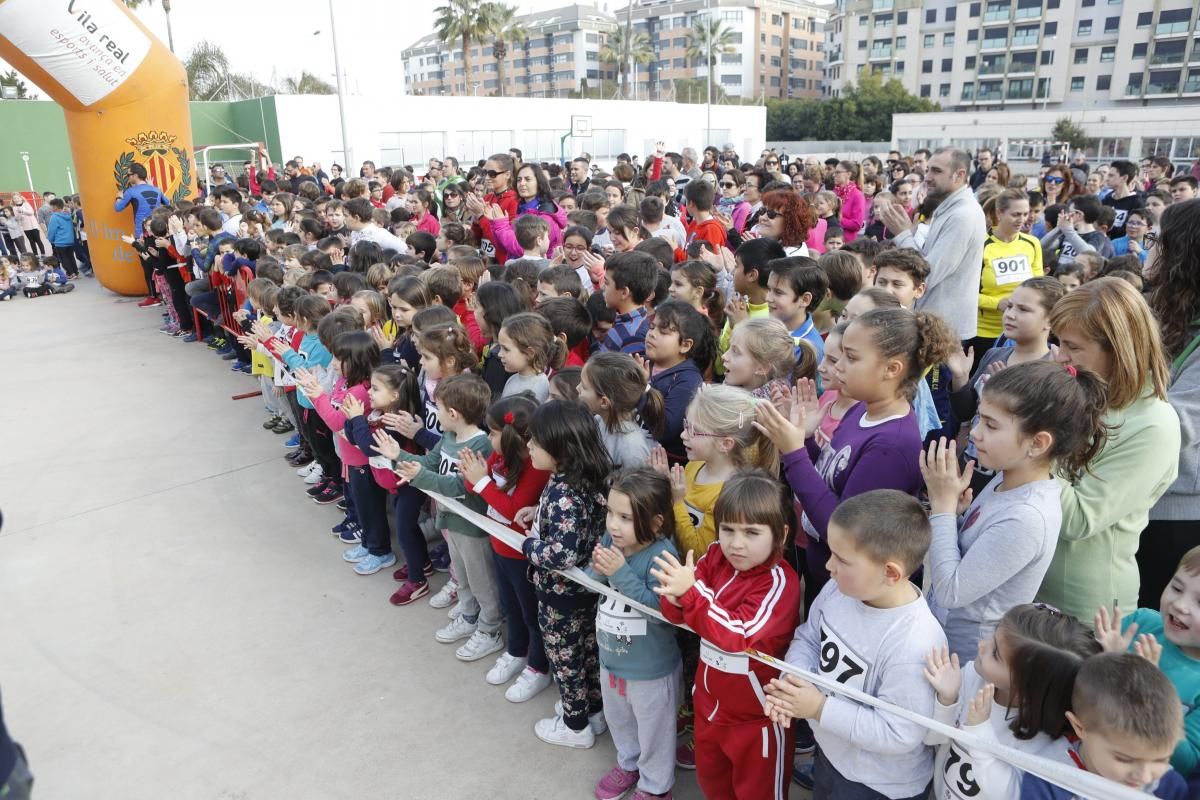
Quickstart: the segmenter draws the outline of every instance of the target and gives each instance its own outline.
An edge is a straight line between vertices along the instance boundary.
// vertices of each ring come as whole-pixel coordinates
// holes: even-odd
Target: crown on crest
[[[140,152],[144,152],[156,150],[164,152],[171,147],[177,136],[169,134],[165,131],[140,132],[134,137],[124,140]]]

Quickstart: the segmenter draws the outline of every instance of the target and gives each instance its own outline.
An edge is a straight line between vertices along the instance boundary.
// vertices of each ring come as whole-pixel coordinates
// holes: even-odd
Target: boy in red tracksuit
[[[726,482],[713,509],[719,538],[694,566],[691,551],[683,564],[668,553],[659,556],[652,574],[659,580],[660,608],[668,621],[687,624],[701,636],[701,659],[695,679],[695,757],[698,781],[707,800],[780,800],[787,798],[793,742],[790,729],[771,722],[764,714],[764,687],[780,672],[742,652],[749,648],[782,658],[799,619],[800,583],[793,569],[781,559],[787,529],[784,505],[777,481],[765,472],[748,469]]]
[[[715,191],[712,185],[702,180],[691,181],[684,189],[685,205],[688,220],[685,226],[687,236],[685,244],[675,250],[675,261],[680,263],[688,259],[687,250],[694,241],[703,240],[712,244],[713,252],[719,253],[728,242],[727,233],[722,223],[714,217],[712,212]]]

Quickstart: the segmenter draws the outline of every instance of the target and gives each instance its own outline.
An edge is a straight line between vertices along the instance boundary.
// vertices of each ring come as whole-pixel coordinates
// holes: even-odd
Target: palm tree
[[[635,32],[627,37],[626,31],[618,27],[609,33],[600,52],[600,61],[604,63],[615,63],[619,72],[622,96],[629,98],[629,83],[631,63],[645,66],[650,63],[654,56],[648,35],[643,32]]]
[[[481,0],[446,0],[446,4],[436,8],[435,31],[438,36],[449,48],[455,39],[460,40],[462,49],[464,73],[463,80],[463,94],[470,94],[468,87],[472,80],[470,48],[472,42],[482,41],[490,32],[491,22],[489,13],[492,3]]]
[[[171,0],[160,0],[166,17],[166,22],[169,48],[174,54],[173,35],[170,13],[171,11]],[[135,10],[148,0],[124,0],[127,7],[131,10]]]
[[[492,3],[488,13],[493,39],[493,55],[497,62],[498,96],[505,96],[506,78],[504,68],[504,62],[508,54],[508,42],[516,44],[527,41],[529,32],[522,22],[516,19],[516,8],[503,3]]]
[[[337,92],[334,86],[307,71],[302,71],[299,78],[285,78],[280,89],[282,94],[333,94]]]
[[[229,68],[228,60],[221,47],[206,40],[202,40],[192,50],[183,62],[188,81],[190,100],[212,100],[223,99],[223,92],[227,91]]]
[[[707,64],[709,101],[711,104],[713,76],[719,54],[734,53],[734,33],[717,18],[697,18],[694,29],[687,34],[687,47],[685,55],[694,64],[702,62]]]

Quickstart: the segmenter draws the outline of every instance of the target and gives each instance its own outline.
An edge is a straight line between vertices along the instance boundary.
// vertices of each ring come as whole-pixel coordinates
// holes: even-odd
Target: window
[[[969,56],[965,58],[964,68],[968,70],[972,70],[976,68],[976,56]]]
[[[1115,61],[1115,46],[1106,46],[1101,48],[1100,55],[1100,63],[1109,63]]]
[[[782,38],[776,34],[771,37],[771,45],[774,47],[782,47]]]
[[[1136,27],[1140,29],[1151,26],[1153,18],[1153,11],[1142,12],[1137,15]]]
[[[946,98],[950,96],[951,84],[947,83],[943,83],[939,85],[939,98]]]
[[[957,6],[951,6],[945,9],[945,22],[953,22],[956,20]]]
[[[1092,30],[1092,24],[1091,20],[1082,20],[1078,22],[1077,32],[1077,36],[1087,36],[1091,34]]]
[[[598,60],[598,51],[585,51],[585,60],[594,62]]]
[[[1176,94],[1179,90],[1179,86],[1180,74],[1178,70],[1172,70],[1170,71],[1154,71],[1150,72],[1150,80],[1146,87],[1146,94]]]
[[[1088,48],[1077,48],[1074,53],[1074,59],[1073,63],[1077,65],[1088,63]]]
[[[1040,55],[1040,64],[1043,66],[1053,65],[1053,51],[1042,51]]]
[[[731,74],[722,75],[719,82],[723,85],[735,85],[740,86],[742,82],[742,76],[737,73]]]
[[[923,47],[928,48],[935,46],[935,38],[936,38],[934,34],[925,34],[923,38]]]
[[[585,34],[585,43],[599,43],[600,38],[598,33],[593,33],[589,32]]]
[[[1150,65],[1180,64],[1184,61],[1187,42],[1181,39],[1156,42],[1154,51],[1150,59]]]
[[[941,60],[941,72],[952,72],[953,68],[952,59],[950,58],[945,58]]]
[[[894,72],[899,74],[904,72],[905,62],[903,61],[895,61]]]
[[[770,66],[775,67],[782,67],[780,56],[771,56],[770,62]],[[730,54],[724,54],[722,59],[724,63],[724,55],[732,55]]]
[[[1083,7],[1093,7],[1095,4],[1095,0],[1082,0],[1081,5]]]
[[[782,25],[782,17],[777,14],[771,14],[771,25],[776,26]]]
[[[943,46],[949,46],[953,45],[954,41],[954,32],[948,32],[943,34],[942,42]]]
[[[686,58],[674,58],[672,66],[677,69],[686,68]]]
[[[1070,90],[1073,92],[1084,91],[1085,78],[1082,76],[1071,77]]]
[[[933,60],[922,60],[922,68],[921,70],[923,74],[931,74],[933,67]]]
[[[1044,26],[1044,34],[1046,37],[1055,36],[1057,33],[1057,22],[1047,22]]]
[[[1136,43],[1133,48],[1132,55],[1135,58],[1142,58],[1146,57],[1148,45],[1144,43]]]
[[[975,87],[973,83],[966,83],[962,88],[961,99],[965,101],[974,99]]]
[[[859,18],[859,26],[866,26],[869,20],[869,17],[865,15],[861,15]]]
[[[1114,33],[1119,31],[1119,26],[1120,20],[1119,16],[1115,16],[1106,18],[1104,30],[1105,33]]]
[[[731,37],[731,43],[737,45],[742,44],[742,32],[734,32]]]
[[[907,40],[905,36],[901,36],[896,38],[896,50],[901,50],[906,49]]]
[[[867,40],[859,40],[857,49],[862,50],[866,50],[867,46]]]
[[[1143,72],[1137,72],[1129,74],[1125,94],[1128,95],[1141,95]]]
[[[908,19],[907,11],[901,11],[897,13],[897,23],[901,25],[907,24],[907,17]]]
[[[781,84],[781,80],[780,76],[771,76],[769,80],[771,87],[779,87]]]
[[[1097,76],[1096,89],[1099,91],[1108,91],[1111,87],[1111,75],[1101,75]]]
[[[978,38],[978,29],[974,28],[968,30],[968,37],[967,35],[968,42],[976,42]]]
[[[937,19],[937,9],[927,9],[925,13],[925,20],[926,24],[931,24],[936,23]]]
[[[1046,5],[1046,9],[1058,9],[1060,6],[1060,0],[1047,0]]]
[[[686,37],[677,37],[672,40],[672,46],[676,48],[686,48],[687,45],[687,41]]]
[[[931,84],[921,84],[919,92],[919,96],[922,98],[927,98],[931,97]]]

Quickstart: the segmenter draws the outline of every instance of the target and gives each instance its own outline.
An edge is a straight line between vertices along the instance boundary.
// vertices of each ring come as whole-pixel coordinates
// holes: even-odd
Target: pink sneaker
[[[662,795],[656,795],[647,793],[640,790],[635,791],[630,800],[673,800],[673,794],[669,791]]]
[[[696,770],[694,738],[688,737],[687,741],[677,747],[676,754],[676,764],[678,768],[689,770]]]
[[[629,771],[622,769],[619,765],[615,765],[607,774],[600,779],[595,788],[594,795],[598,800],[617,800],[625,795],[639,781],[639,771]]]

